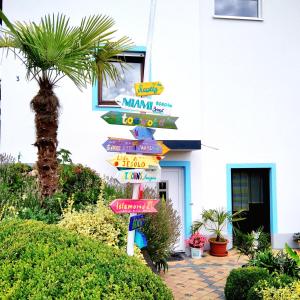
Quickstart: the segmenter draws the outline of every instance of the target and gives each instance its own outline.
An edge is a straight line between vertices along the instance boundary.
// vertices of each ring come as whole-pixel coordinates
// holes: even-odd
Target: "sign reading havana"
[[[116,175],[115,177],[121,184],[128,183],[144,183],[159,182],[161,177],[161,172],[160,168],[157,168],[153,170],[143,169],[133,169],[119,170]]]
[[[139,199],[141,200],[133,199],[117,199],[110,203],[110,207],[114,213],[118,214],[127,213],[152,213],[157,212],[157,209],[156,211],[155,206],[159,201],[160,200],[146,199]]]
[[[121,112],[114,111],[110,111],[100,117],[109,124],[118,125],[134,126],[138,125],[146,127],[158,128],[173,129],[177,129],[175,122],[179,117],[166,116],[162,115],[156,115],[144,114]]]
[[[134,110],[148,113],[169,114],[170,114],[170,108],[172,108],[171,104],[167,102],[158,101],[154,101],[150,99],[135,97],[124,95],[120,95],[114,99],[116,101],[118,105],[125,109]]]
[[[158,82],[146,82],[136,83],[134,84],[135,90],[136,95],[139,96],[159,95],[163,92],[164,88],[161,82],[157,81]]]

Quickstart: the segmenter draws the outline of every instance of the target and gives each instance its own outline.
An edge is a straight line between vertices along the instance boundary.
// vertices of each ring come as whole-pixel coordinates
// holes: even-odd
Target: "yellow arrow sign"
[[[157,142],[162,148],[162,153],[160,153],[160,155],[164,155],[170,151],[170,147],[169,149],[162,141],[157,141]]]
[[[155,168],[159,166],[159,161],[163,158],[160,156],[150,156],[126,154],[119,154],[106,161],[108,161],[111,165],[112,165],[118,168],[129,168],[148,169]]]
[[[164,88],[161,82],[157,81],[158,82],[146,82],[136,83],[134,84],[136,96],[146,96],[155,95],[159,95],[163,92]]]

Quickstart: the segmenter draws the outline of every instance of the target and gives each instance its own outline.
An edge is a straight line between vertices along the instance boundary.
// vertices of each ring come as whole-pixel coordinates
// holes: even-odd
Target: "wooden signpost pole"
[[[135,230],[129,231],[128,229],[127,246],[127,253],[129,256],[133,256],[134,254],[134,246]],[[142,184],[138,183],[134,183],[133,186],[132,200],[133,199],[138,199],[139,197],[140,185]],[[136,215],[136,213],[131,213],[130,216],[131,217]]]

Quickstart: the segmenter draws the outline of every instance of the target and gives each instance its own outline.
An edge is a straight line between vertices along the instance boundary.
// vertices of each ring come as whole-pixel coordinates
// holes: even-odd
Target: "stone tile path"
[[[224,288],[226,281],[226,279],[232,269],[240,266],[246,262],[247,258],[240,255],[232,249],[227,257],[214,257],[205,252],[201,259],[193,259],[186,257],[186,260],[169,262],[169,271],[161,275],[161,276],[168,286],[172,289],[175,300],[189,299],[200,300],[216,300],[225,299],[224,292]]]

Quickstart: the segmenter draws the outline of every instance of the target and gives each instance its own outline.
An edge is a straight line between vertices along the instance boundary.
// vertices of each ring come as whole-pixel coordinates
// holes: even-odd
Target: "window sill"
[[[213,15],[213,18],[216,19],[225,19],[236,20],[240,20],[257,21],[264,21],[264,19],[263,18],[251,17],[247,17],[231,16],[225,16],[217,15]]]

